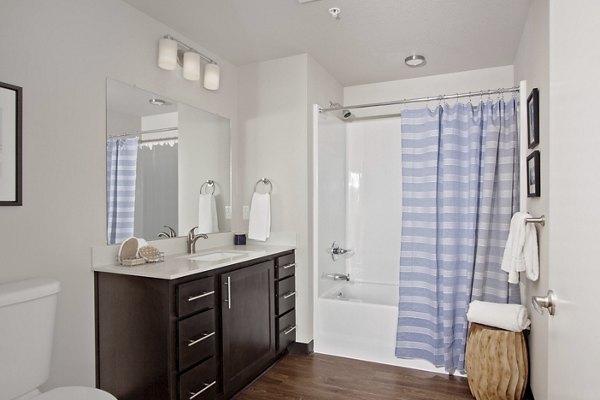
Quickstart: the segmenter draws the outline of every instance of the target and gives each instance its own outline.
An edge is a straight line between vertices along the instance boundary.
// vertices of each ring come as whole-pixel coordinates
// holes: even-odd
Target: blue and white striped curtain
[[[519,303],[519,286],[508,284],[507,274],[501,270],[501,261],[512,215],[518,210],[519,159],[516,100],[494,102],[490,101],[474,106],[467,104],[443,105],[432,111],[427,108],[402,111],[403,212],[400,269],[400,295],[396,353],[396,357],[424,359],[449,371],[464,371],[467,327],[466,312],[470,300],[481,300],[503,303]]]
[[[107,142],[107,227],[108,243],[111,244],[119,243],[128,238],[134,235],[135,194],[136,186],[137,151],[138,138],[132,138],[130,139],[109,139]]]

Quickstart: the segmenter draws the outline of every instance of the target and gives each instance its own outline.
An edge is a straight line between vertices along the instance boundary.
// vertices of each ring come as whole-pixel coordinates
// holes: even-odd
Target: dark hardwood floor
[[[473,400],[469,390],[466,378],[457,377],[349,359],[318,354],[308,356],[296,355],[287,355],[279,361],[268,371],[235,397],[236,400],[304,399],[389,400]]]

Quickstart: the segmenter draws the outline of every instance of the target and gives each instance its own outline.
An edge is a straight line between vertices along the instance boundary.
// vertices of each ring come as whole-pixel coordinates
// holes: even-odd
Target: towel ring
[[[212,180],[207,180],[201,185],[200,190],[200,194],[202,194],[202,192],[205,186],[211,187],[212,188],[212,192],[209,194],[214,194],[215,190],[215,182]],[[206,194],[208,194],[207,192]]]
[[[271,194],[273,187],[273,186],[270,180],[266,178],[260,178],[256,183],[254,188],[254,192],[256,192],[258,187],[259,183],[261,183],[265,185],[268,185],[269,187],[268,193]]]

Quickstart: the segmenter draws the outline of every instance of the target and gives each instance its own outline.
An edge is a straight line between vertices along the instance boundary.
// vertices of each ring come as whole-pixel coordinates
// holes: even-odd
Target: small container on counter
[[[234,233],[234,245],[246,245],[246,234],[244,233]]]

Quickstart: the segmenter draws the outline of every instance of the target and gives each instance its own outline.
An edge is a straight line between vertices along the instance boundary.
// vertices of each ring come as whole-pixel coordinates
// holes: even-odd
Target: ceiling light
[[[158,66],[163,69],[170,70],[175,70],[178,64],[183,67],[183,77],[188,80],[195,81],[199,81],[201,77],[201,62],[206,63],[204,74],[204,80],[203,87],[209,90],[218,90],[220,85],[220,68],[214,60],[182,42],[169,35],[167,35],[159,40],[158,59]]]
[[[414,68],[419,67],[426,65],[426,61],[425,56],[421,55],[414,54],[410,56],[405,58],[405,64],[410,67]]]
[[[332,18],[338,20],[340,19],[341,9],[337,7],[333,7],[328,10]]]
[[[149,98],[149,103],[156,106],[162,106],[169,105],[171,104],[162,99],[158,98],[151,98],[150,100]]]

